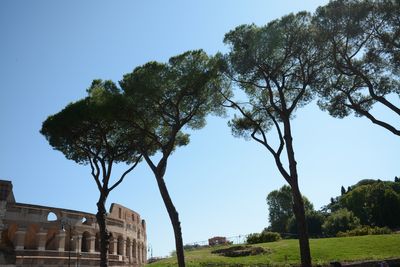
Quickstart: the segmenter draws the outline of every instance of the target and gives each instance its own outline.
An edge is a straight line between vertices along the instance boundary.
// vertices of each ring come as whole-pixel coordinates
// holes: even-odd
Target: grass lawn
[[[400,234],[394,234],[390,235],[376,235],[352,237],[310,239],[311,251],[314,265],[327,265],[332,261],[347,262],[365,260],[375,260],[396,258],[400,258]],[[275,242],[253,245],[269,249],[269,253],[254,256],[238,257],[232,258],[210,253],[217,248],[203,248],[185,252],[186,264],[188,267],[225,266],[281,266],[299,265],[300,261],[298,242],[297,240],[283,240]],[[177,266],[176,258],[172,257],[161,261],[147,265],[153,267]]]

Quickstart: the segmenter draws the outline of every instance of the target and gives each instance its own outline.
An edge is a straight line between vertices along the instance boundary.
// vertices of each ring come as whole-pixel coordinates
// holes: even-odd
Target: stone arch
[[[74,251],[75,249],[74,243],[73,232],[71,228],[72,227],[68,227],[64,229],[65,231],[65,243],[64,245],[65,251]]]
[[[39,225],[35,224],[32,224],[28,226],[27,229],[25,236],[24,245],[24,249],[31,250],[38,249],[38,242],[37,233],[38,233],[40,229]]]
[[[58,218],[57,214],[51,211],[49,213],[48,211],[47,217],[47,221],[57,221],[58,219]]]
[[[122,236],[118,236],[117,241],[117,253],[118,255],[122,255],[124,254],[123,247],[123,243],[124,241]]]
[[[95,235],[95,252],[100,252],[100,234],[98,231]],[[111,251],[111,246],[112,248],[111,243],[112,237],[110,234],[110,240],[109,238],[110,243],[109,248],[109,253],[112,254]]]
[[[46,241],[45,248],[47,250],[57,250],[58,245],[57,243],[57,239],[58,229],[54,228],[56,227],[51,227],[53,228],[48,229],[46,237]]]
[[[91,236],[89,232],[86,231],[82,233],[81,250],[81,252],[89,252],[90,250],[90,238]]]
[[[2,231],[2,238],[1,243],[5,242],[6,243],[8,247],[12,247],[13,250],[15,247],[15,234],[18,229],[18,228],[17,224],[13,223],[14,224],[9,224],[9,225],[8,229]]]
[[[115,238],[112,233],[110,233],[109,240],[109,254],[116,254],[115,251],[114,242],[115,244]]]
[[[6,264],[10,264],[14,265],[16,262],[16,254],[13,239],[10,239],[10,232],[14,232],[15,236],[16,226],[15,224],[15,229],[13,229],[14,227],[12,226],[6,229],[4,229],[1,232],[0,253],[0,257],[3,256],[3,259]],[[3,255],[1,255],[1,250],[3,251]]]

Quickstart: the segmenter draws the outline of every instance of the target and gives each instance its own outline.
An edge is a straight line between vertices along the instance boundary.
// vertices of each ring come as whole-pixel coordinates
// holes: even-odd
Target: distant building
[[[15,202],[11,181],[0,180],[0,266],[14,267],[31,266],[56,267],[67,266],[99,266],[100,257],[99,248],[99,228],[94,214],[58,208],[19,203]],[[141,219],[139,214],[129,209],[114,203],[111,208],[107,218],[107,228],[111,234],[109,257],[109,265],[117,267],[138,267],[146,264],[146,226],[145,221]]]
[[[223,237],[218,236],[208,239],[209,245],[210,246],[212,246],[224,244],[229,244],[229,243],[226,238],[227,237]]]

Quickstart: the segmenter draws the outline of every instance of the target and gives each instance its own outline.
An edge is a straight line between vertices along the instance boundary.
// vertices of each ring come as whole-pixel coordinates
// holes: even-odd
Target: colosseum
[[[99,231],[95,215],[79,211],[21,203],[16,203],[10,181],[0,180],[0,266],[14,267],[31,266],[56,267],[67,266],[99,266],[100,255],[99,250]],[[135,267],[146,265],[146,228],[145,221],[141,219],[139,214],[118,204],[112,203],[107,219],[107,227],[111,235],[109,254],[109,266],[122,267],[130,266]]]

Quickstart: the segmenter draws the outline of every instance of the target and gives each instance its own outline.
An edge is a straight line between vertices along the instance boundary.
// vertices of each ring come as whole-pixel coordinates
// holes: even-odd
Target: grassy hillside
[[[365,260],[374,260],[396,258],[400,258],[400,234],[394,234],[392,235],[382,235],[335,238],[311,239],[310,243],[313,260],[313,264],[318,265],[325,265],[332,261],[336,261],[347,262]],[[296,265],[300,263],[298,244],[298,240],[280,240],[282,241],[254,245],[268,250],[268,252],[261,255],[238,257],[231,258],[210,253],[217,248],[204,248],[185,252],[187,267],[224,266],[283,266]],[[169,258],[164,260],[147,265],[153,267],[177,266],[175,258]]]

